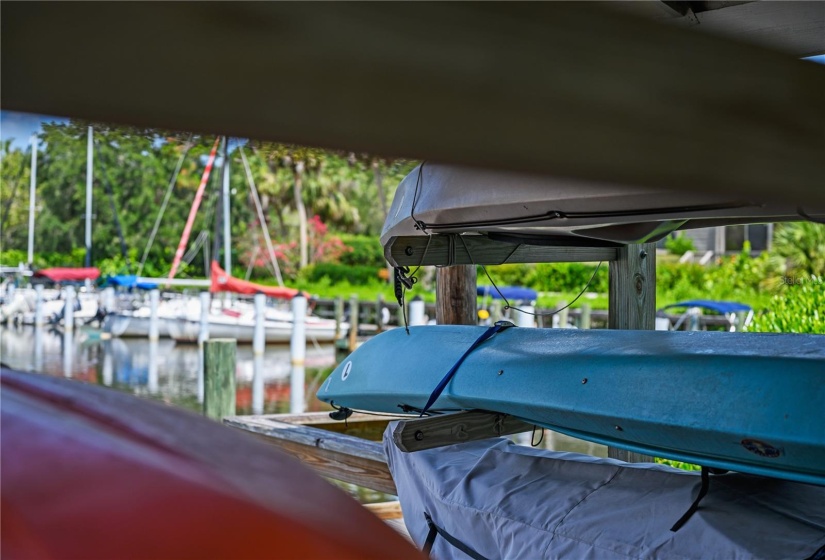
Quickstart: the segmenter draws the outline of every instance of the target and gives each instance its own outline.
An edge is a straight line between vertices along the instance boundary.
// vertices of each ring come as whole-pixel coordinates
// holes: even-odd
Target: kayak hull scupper
[[[822,336],[781,334],[533,329],[510,328],[499,333],[470,353],[433,406],[434,411],[481,409],[511,414],[524,420],[574,436],[643,453],[716,467],[825,485],[825,425],[820,418],[825,406],[825,341]],[[391,330],[367,342],[340,365],[318,391],[319,399],[357,410],[398,413],[402,404],[421,410],[437,384],[483,331],[484,327],[428,326],[411,328],[409,337],[402,329]]]

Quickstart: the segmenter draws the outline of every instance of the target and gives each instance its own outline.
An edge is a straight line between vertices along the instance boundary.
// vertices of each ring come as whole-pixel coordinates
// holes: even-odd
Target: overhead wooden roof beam
[[[255,138],[646,186],[744,195],[751,199],[781,199],[805,205],[825,202],[825,68],[775,52],[616,12],[599,3],[71,3],[4,3],[2,22],[2,107],[7,109]]]

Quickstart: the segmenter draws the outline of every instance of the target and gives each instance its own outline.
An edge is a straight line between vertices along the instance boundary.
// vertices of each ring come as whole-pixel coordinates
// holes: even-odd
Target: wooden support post
[[[348,348],[350,352],[354,351],[357,346],[357,337],[359,321],[359,303],[357,295],[351,295],[349,305],[350,324],[348,342]]]
[[[609,329],[653,330],[655,325],[655,303],[656,294],[655,277],[656,271],[655,260],[655,244],[632,244],[620,249],[618,259],[609,263]]]
[[[532,430],[534,426],[506,414],[478,410],[439,415],[425,418],[399,421],[393,431],[393,441],[403,452],[410,452],[518,433]]]
[[[557,309],[559,309],[557,314],[558,320],[558,328],[564,328],[568,325],[569,313],[568,303],[566,300],[562,300],[557,303]]]
[[[463,265],[440,268],[436,270],[436,324],[477,325],[477,297],[476,292],[477,274],[475,265]]]
[[[628,245],[619,250],[618,259],[610,262],[609,275],[609,303],[608,326],[611,329],[653,330],[655,326],[656,272],[656,256],[654,243]],[[639,453],[608,447],[608,457],[631,462],[652,462],[653,458]],[[635,403],[627,403],[629,407]]]
[[[237,342],[233,339],[213,339],[203,342],[204,382],[205,387],[203,409],[205,416],[220,421],[224,416],[234,416],[236,399],[235,382],[236,350]]]
[[[384,330],[384,326],[382,321],[383,315],[384,301],[384,297],[382,293],[379,293],[376,300],[375,309],[375,313],[376,333],[380,333]]]
[[[591,329],[591,313],[592,309],[590,304],[585,303],[581,307],[580,316],[580,320],[579,329]]]

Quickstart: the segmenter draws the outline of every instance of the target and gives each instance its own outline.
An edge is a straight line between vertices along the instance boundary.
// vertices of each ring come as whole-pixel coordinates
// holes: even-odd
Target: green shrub
[[[678,234],[668,237],[665,242],[665,248],[671,253],[680,256],[684,255],[687,251],[695,251],[695,247],[692,238],[685,236],[683,232],[679,232]]]
[[[386,266],[384,258],[383,249],[378,238],[370,236],[343,234],[339,236],[344,244],[353,250],[342,254],[340,258],[340,264],[349,265],[377,267],[382,267]]]
[[[331,284],[336,284],[345,281],[352,285],[363,285],[373,283],[379,279],[379,274],[383,267],[350,265],[330,263],[318,263],[305,267],[300,274],[300,279],[312,283],[320,282],[323,278]]]
[[[800,333],[825,334],[825,278],[810,275],[806,277],[786,277],[781,291],[771,299],[765,311],[757,315],[747,330],[755,332]]]
[[[527,286],[532,287],[529,283],[534,265],[530,264],[504,264],[484,267],[492,280],[498,286]],[[489,285],[490,282],[481,266],[477,266],[477,277],[479,285]]]
[[[593,279],[587,288],[587,292],[607,293],[609,282],[609,264],[603,262],[596,273],[596,264],[574,263],[539,263],[533,268],[532,274],[527,277],[527,285],[539,291],[562,292],[578,293],[583,290],[589,281]]]
[[[660,458],[655,458],[655,463],[667,465],[676,468],[688,471],[700,471],[701,467],[698,465],[672,460]]]
[[[807,222],[777,224],[774,236],[774,249],[778,255],[788,258],[795,274],[806,275],[812,274],[821,277],[825,276],[825,225]]]

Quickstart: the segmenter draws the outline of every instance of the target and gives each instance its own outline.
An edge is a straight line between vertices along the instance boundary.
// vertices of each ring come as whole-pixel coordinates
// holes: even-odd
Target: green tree
[[[809,222],[794,222],[794,223],[777,224],[774,236],[774,249],[778,254],[787,258],[790,262],[794,274],[805,275],[815,275],[821,278],[825,275],[825,225]]]

